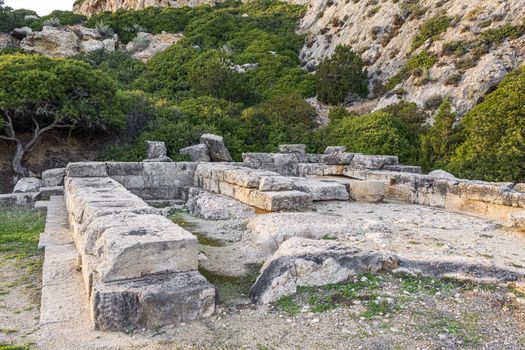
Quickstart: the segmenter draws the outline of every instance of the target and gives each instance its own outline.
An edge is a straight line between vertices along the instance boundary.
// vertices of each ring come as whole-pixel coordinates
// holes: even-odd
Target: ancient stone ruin
[[[66,169],[47,172],[42,185],[55,187],[63,185],[63,196],[51,195],[49,202],[37,202],[36,207],[47,208],[47,225],[40,244],[45,250],[41,324],[45,333],[64,322],[61,312],[51,301],[58,287],[67,290],[78,276],[74,269],[81,271],[84,300],[94,329],[119,331],[181,323],[213,314],[217,298],[215,287],[199,272],[201,258],[197,238],[187,230],[166,217],[166,210],[149,204],[183,202],[192,215],[208,220],[246,220],[242,230],[248,232],[225,249],[223,264],[236,265],[250,259],[263,263],[259,277],[251,289],[252,301],[263,305],[295,292],[297,287],[338,283],[360,272],[398,271],[498,282],[521,281],[525,276],[525,267],[511,263],[511,259],[525,259],[525,241],[512,233],[525,229],[525,192],[522,184],[494,183],[457,179],[444,171],[423,175],[419,167],[401,165],[396,156],[379,156],[347,153],[343,147],[329,147],[324,154],[307,154],[304,145],[282,145],[277,153],[245,153],[242,162],[223,161],[231,158],[221,138],[213,135],[204,135],[200,144],[180,151],[199,161],[169,162],[161,144],[150,143],[150,160],[143,162],[90,162],[69,164]],[[395,234],[381,222],[395,203],[410,211],[423,206],[446,209],[440,213],[457,212],[492,220],[508,227],[507,232],[496,228],[486,248],[491,257],[484,260],[469,254],[467,240],[480,240],[479,232],[439,231],[433,239],[441,235],[449,240],[447,246],[426,247],[427,242],[407,248],[408,238]],[[345,216],[353,210],[360,219],[364,207],[379,210],[378,220],[360,223],[353,217]],[[484,226],[469,216],[458,217],[481,232]],[[201,262],[205,265],[220,261],[220,257]]]

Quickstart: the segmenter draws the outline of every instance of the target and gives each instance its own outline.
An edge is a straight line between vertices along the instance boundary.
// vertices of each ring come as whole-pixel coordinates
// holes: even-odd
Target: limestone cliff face
[[[441,97],[450,95],[459,115],[463,114],[477,104],[484,95],[498,84],[509,71],[525,63],[525,35],[515,35],[487,44],[482,41],[484,31],[494,30],[496,38],[511,27],[524,24],[525,12],[525,0],[301,0],[284,0],[293,3],[306,5],[306,13],[299,28],[307,37],[301,56],[304,65],[312,71],[318,62],[331,54],[337,45],[348,45],[361,55],[367,66],[371,81],[371,100],[353,106],[362,111],[380,108],[403,99],[414,102],[423,107],[434,107]],[[212,3],[212,0],[84,0],[75,11],[89,15],[105,10],[113,11],[119,8],[138,9],[149,6],[179,6]],[[420,31],[420,27],[428,20],[440,16],[447,16],[451,22],[444,32],[425,41],[416,49],[411,48],[413,39]],[[424,51],[432,59],[433,65],[406,74],[398,85],[387,84],[390,91],[379,88],[400,73],[408,60]],[[451,43],[458,44],[451,49]]]
[[[88,16],[105,11],[115,11],[119,9],[123,9],[138,10],[147,7],[170,7],[193,6],[204,4],[213,4],[214,0],[80,0],[75,3],[73,11]]]
[[[475,105],[489,91],[502,80],[507,72],[525,63],[525,36],[506,40],[489,45],[480,42],[484,31],[495,29],[496,33],[503,32],[497,28],[522,25],[525,17],[525,0],[483,0],[479,1],[465,0],[385,0],[381,1],[355,0],[289,0],[307,5],[307,11],[300,28],[308,37],[300,57],[307,66],[312,67],[321,59],[331,54],[337,45],[350,45],[365,61],[372,81],[371,88],[385,82],[400,72],[409,58],[423,51],[434,57],[436,61],[430,69],[419,70],[393,89],[398,94],[388,93],[377,99],[375,107],[379,108],[403,98],[423,106],[430,105],[432,101],[447,95],[451,96],[459,114],[463,114]],[[445,32],[429,40],[413,51],[411,44],[421,25],[431,18],[444,15],[451,17],[451,23]],[[446,51],[447,44],[458,42],[460,48],[452,53]]]

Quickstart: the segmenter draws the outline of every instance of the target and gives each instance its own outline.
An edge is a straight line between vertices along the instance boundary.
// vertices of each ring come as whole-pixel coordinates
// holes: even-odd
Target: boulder
[[[144,162],[171,162],[172,160],[167,155],[167,149],[165,143],[160,141],[147,141],[147,147],[148,145],[147,154],[147,158]]]
[[[117,41],[114,39],[106,39],[102,42],[106,51],[110,52],[110,53],[115,51],[117,46]]]
[[[139,33],[135,39],[126,46],[126,50],[133,53],[133,57],[144,62],[148,61],[157,54],[164,51],[168,48],[176,43],[183,37],[182,34],[163,33],[155,35],[147,33]]]
[[[182,155],[187,155],[190,157],[191,161],[198,162],[210,162],[210,159],[208,147],[204,144],[199,144],[197,145],[191,146],[180,149],[179,152]]]
[[[20,28],[16,28],[10,33],[12,37],[13,37],[18,40],[22,40],[32,33],[32,29],[28,27],[24,27]]]
[[[234,218],[245,218],[254,215],[254,209],[236,200],[226,196],[212,193],[207,191],[193,188],[189,191],[188,200],[186,205],[193,216],[199,217],[208,220],[226,220]]]
[[[429,177],[445,179],[457,179],[454,175],[450,173],[440,169],[432,171],[428,175]]]
[[[314,213],[274,213],[265,215],[259,215],[251,219],[247,227],[249,231],[249,238],[262,253],[271,254],[275,252],[283,242],[294,237],[300,237],[312,239],[321,239],[325,237],[335,238],[355,234],[361,229],[358,224],[344,218],[333,215]]]
[[[21,178],[16,184],[14,188],[13,193],[23,193],[38,192],[43,185],[43,183],[40,179],[32,177],[27,177],[25,178]]]
[[[5,33],[0,33],[0,49],[8,49],[19,48],[20,44],[19,40],[16,39],[10,35]]]
[[[209,134],[205,134],[201,136],[200,141],[201,143],[206,145],[209,151],[210,159],[213,162],[231,162],[232,159],[229,152],[224,143],[223,137],[217,135]]]
[[[306,149],[306,145],[302,144],[281,144],[283,145],[279,145],[279,153],[286,153],[301,154],[305,154]]]
[[[26,37],[21,43],[21,48],[26,51],[39,53],[51,57],[67,57],[75,55],[79,52],[80,42],[76,34],[72,30],[65,28],[57,28],[48,26],[44,26],[41,32],[33,32]]]
[[[66,174],[66,168],[58,168],[56,169],[51,169],[47,170],[42,173],[42,177],[43,185],[46,187],[51,187],[62,186],[64,182],[64,178]]]
[[[69,30],[70,29],[75,32],[75,33],[80,40],[85,41],[95,40],[98,41],[102,40],[102,37],[100,33],[97,29],[84,27],[83,25],[72,25],[74,26],[69,26]]]
[[[260,304],[266,304],[275,301],[284,296],[294,294],[300,286],[320,286],[342,282],[347,280],[351,277],[361,273],[375,273],[382,270],[391,270],[397,266],[397,257],[388,253],[384,254],[379,252],[365,252],[346,243],[328,240],[313,240],[296,237],[284,242],[279,249],[262,267],[260,275],[251,289],[251,297],[254,302]]]
[[[344,146],[328,146],[323,153],[328,155],[339,154],[344,153],[346,151],[346,147]]]
[[[381,202],[385,197],[386,188],[387,184],[385,181],[377,180],[366,180],[362,181],[356,180],[350,180],[350,196],[352,200],[360,202],[369,202],[373,203],[377,202]]]
[[[80,50],[83,52],[90,52],[104,49],[105,47],[103,42],[98,40],[91,39],[86,41],[81,41],[80,46]]]

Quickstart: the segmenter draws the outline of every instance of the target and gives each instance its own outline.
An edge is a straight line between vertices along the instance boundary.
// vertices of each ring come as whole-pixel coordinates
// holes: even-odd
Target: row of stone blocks
[[[513,183],[496,183],[459,179],[452,177],[438,177],[416,174],[378,170],[349,170],[344,172],[345,176],[365,181],[385,181],[387,185],[385,194],[385,198],[404,202],[443,208],[454,211],[469,213],[498,220],[507,220],[509,224],[519,228],[525,228],[525,192],[523,188]]]
[[[215,288],[198,271],[198,243],[194,236],[158,213],[141,199],[127,190],[120,183],[106,176],[99,163],[97,174],[94,166],[87,175],[88,167],[81,164],[70,164],[65,182],[65,199],[71,230],[79,256],[94,328],[105,330],[124,330],[173,324],[211,315],[215,307]]]

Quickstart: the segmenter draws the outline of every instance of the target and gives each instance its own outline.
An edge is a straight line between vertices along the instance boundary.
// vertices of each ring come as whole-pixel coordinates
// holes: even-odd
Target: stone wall
[[[187,231],[159,214],[157,209],[151,207],[107,174],[126,168],[137,170],[125,182],[138,187],[139,168],[137,164],[120,165],[101,163],[73,163],[68,166],[64,195],[71,231],[79,256],[82,273],[94,328],[105,330],[123,330],[139,328],[148,328],[187,321],[212,314],[215,306],[215,288],[198,272],[197,239]],[[166,187],[173,188],[181,184],[177,182],[171,187],[167,186],[168,181],[160,181],[167,172],[178,178],[176,169],[184,169],[183,165],[172,166],[162,168],[154,182],[159,184],[159,192]],[[142,176],[147,181],[149,177]]]
[[[443,208],[450,210],[472,214],[498,220],[508,220],[513,221],[516,213],[525,212],[525,193],[515,190],[513,183],[493,183],[469,180],[448,178],[438,178],[424,175],[376,170],[356,170],[346,168],[345,176],[363,180],[379,180],[387,182],[386,199]]]

